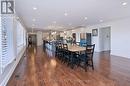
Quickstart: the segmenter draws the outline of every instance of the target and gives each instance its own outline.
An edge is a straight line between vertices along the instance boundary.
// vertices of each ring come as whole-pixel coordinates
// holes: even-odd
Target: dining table
[[[86,50],[86,47],[84,47],[76,45],[68,45],[68,51],[70,52],[71,64],[71,68],[73,69],[75,64],[76,64],[75,58],[76,60],[77,57],[75,56],[79,56],[81,52],[82,52]]]
[[[86,50],[86,47],[84,47],[76,45],[69,45],[68,48],[69,51],[74,52],[81,52]]]

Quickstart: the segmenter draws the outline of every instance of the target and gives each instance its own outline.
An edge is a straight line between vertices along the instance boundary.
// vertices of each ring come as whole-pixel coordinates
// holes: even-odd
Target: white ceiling
[[[27,28],[30,28],[34,27],[34,29],[43,30],[49,29],[53,29],[53,31],[55,26],[56,29],[69,29],[69,27],[85,26],[90,25],[101,23],[101,20],[103,20],[102,22],[110,21],[130,16],[130,0],[15,0],[16,2],[16,12],[20,18],[22,18],[23,21]],[[127,5],[125,6],[122,5],[123,2],[127,2]],[[33,10],[33,6],[37,8],[37,10]],[[66,16],[63,14],[65,13],[69,14]],[[87,16],[87,20],[83,19]],[[35,21],[32,20],[35,19]]]

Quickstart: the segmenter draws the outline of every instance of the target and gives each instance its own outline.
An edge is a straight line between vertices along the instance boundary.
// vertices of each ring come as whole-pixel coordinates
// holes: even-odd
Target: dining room
[[[129,38],[130,34],[130,10],[130,0],[2,0],[0,5],[1,9],[0,20],[0,86],[130,86],[130,46],[129,48],[130,40]]]

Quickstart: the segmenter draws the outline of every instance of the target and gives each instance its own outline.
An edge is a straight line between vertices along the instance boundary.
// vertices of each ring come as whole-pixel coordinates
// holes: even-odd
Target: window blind
[[[1,23],[1,14],[0,17],[0,76],[2,72],[2,29],[1,26],[2,28]]]
[[[2,19],[1,18],[2,21],[1,23],[2,25],[1,33],[2,31],[1,38],[2,36],[1,40],[2,44],[1,42],[2,45],[1,50],[2,48],[2,52],[0,53],[2,53],[1,62],[1,71],[3,72],[4,69],[7,64],[8,59],[7,56],[7,50],[8,52],[7,47],[8,49],[7,40],[7,29],[5,25],[6,25],[6,21],[4,20],[6,20],[3,16]]]
[[[26,44],[25,45],[26,40],[25,42],[25,36],[26,32],[24,28],[20,22],[17,22],[17,26],[16,31],[17,29],[16,33],[17,31],[17,54],[21,53],[20,52]]]
[[[21,51],[24,47],[25,45],[26,47],[26,31],[25,29],[19,21],[15,22],[14,21],[14,17],[12,16],[1,16],[0,21],[0,75],[5,71],[6,71],[5,69],[9,64],[13,62],[16,57],[17,59],[17,57]],[[15,52],[17,52],[17,56],[16,56]],[[16,48],[14,47],[15,45],[16,47]]]
[[[1,57],[1,71],[2,73],[7,66],[8,65],[12,62],[13,62],[15,55],[14,57],[13,44],[13,17],[11,16],[2,16],[1,19],[1,43],[2,41],[1,46],[2,49],[1,54],[2,52]]]

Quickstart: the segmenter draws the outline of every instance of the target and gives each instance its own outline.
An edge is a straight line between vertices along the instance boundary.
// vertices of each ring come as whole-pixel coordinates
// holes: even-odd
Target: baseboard
[[[15,61],[13,65],[14,66],[11,66],[10,70],[8,72],[1,83],[0,82],[0,86],[6,86],[14,71],[18,64],[24,53],[26,49],[26,47],[24,47],[24,48],[19,55]]]

